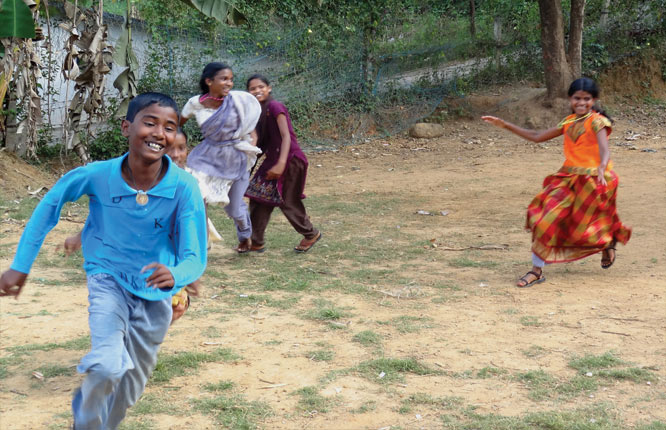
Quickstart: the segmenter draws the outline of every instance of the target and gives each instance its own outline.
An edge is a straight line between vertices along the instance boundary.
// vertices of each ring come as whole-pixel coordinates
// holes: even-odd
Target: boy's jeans
[[[89,322],[92,347],[90,352],[83,357],[77,368],[78,373],[88,373],[81,386],[76,392],[72,402],[75,430],[115,430],[125,415],[126,410],[138,400],[157,361],[157,353],[169,327],[172,313],[171,300],[149,301],[134,296],[117,283],[111,275],[103,274],[88,275],[89,303]]]

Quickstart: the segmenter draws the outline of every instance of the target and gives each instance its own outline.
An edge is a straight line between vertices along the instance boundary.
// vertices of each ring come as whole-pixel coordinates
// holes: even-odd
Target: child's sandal
[[[607,269],[611,267],[614,263],[616,258],[616,249],[614,244],[602,250],[601,265],[602,269]]]
[[[246,240],[239,242],[238,246],[235,249],[236,252],[240,254],[248,253],[251,249],[251,241],[250,239],[246,239]]]
[[[527,288],[533,285],[541,283],[546,280],[545,276],[543,272],[539,273],[533,271],[529,271],[518,280],[524,282],[524,285],[515,284],[517,288]],[[534,279],[530,282],[527,277],[530,275],[534,276]]]

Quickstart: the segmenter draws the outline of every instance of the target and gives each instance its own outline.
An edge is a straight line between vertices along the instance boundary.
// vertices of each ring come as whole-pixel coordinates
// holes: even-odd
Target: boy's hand
[[[77,235],[66,237],[64,244],[63,249],[66,256],[69,256],[81,248],[81,231]]]
[[[155,269],[151,275],[147,278],[146,283],[147,286],[155,288],[160,288],[173,287],[175,283],[173,276],[169,270],[165,265],[160,263],[155,262],[147,265],[142,268],[141,273],[151,269]]]
[[[21,291],[24,285],[28,275],[24,273],[9,269],[3,273],[0,277],[0,296],[13,296],[17,298]]]

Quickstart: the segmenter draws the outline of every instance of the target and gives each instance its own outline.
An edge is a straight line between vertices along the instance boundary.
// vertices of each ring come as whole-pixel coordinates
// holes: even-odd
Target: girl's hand
[[[266,173],[266,177],[268,180],[279,179],[285,171],[286,165],[287,164],[279,162],[274,166]]]
[[[155,288],[160,288],[173,287],[175,283],[173,276],[169,270],[165,265],[160,263],[155,262],[147,265],[142,268],[141,273],[151,269],[155,269],[151,275],[147,278],[146,283],[147,286]]]
[[[480,118],[486,122],[501,128],[505,128],[505,121],[497,117],[491,116],[483,116]]]
[[[605,174],[606,166],[601,166],[601,165],[598,167],[596,183],[599,185],[607,186],[607,182],[605,178]]]
[[[0,296],[13,296],[17,299],[24,285],[28,275],[24,273],[9,269],[3,273],[0,277]]]

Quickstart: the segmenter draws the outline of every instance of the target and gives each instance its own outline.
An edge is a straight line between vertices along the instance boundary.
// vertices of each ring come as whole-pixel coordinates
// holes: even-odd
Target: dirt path
[[[311,253],[297,259],[288,251],[297,239],[277,212],[270,227],[276,244],[263,255],[240,259],[224,245],[214,245],[206,279],[207,292],[169,332],[162,351],[169,356],[191,350],[209,354],[217,348],[229,348],[241,358],[203,363],[197,369],[163,383],[151,383],[146,393],[152,409],[129,413],[125,429],[242,428],[241,421],[225,421],[223,412],[208,412],[197,400],[211,396],[204,384],[227,380],[233,382],[234,399],[266,404],[271,414],[240,402],[234,407],[262,429],[366,429],[457,428],[470,421],[482,428],[530,428],[528,414],[586,410],[581,416],[596,429],[630,428],[654,421],[666,422],[666,219],[666,129],[619,116],[610,145],[619,180],[619,215],[634,231],[629,246],[619,248],[617,261],[610,270],[601,270],[597,256],[576,263],[547,267],[547,282],[531,289],[517,290],[512,284],[529,266],[529,235],[522,230],[525,207],[546,175],[561,165],[560,143],[533,146],[480,122],[449,123],[444,137],[432,140],[397,138],[310,156],[308,191],[311,216],[324,233],[324,239]],[[0,357],[4,366],[0,388],[0,430],[67,428],[70,396],[81,379],[70,371],[84,352],[71,343],[87,335],[85,284],[75,263],[59,263],[54,247],[82,225],[63,221],[47,240],[45,257],[36,266],[21,299],[0,301]],[[590,372],[598,385],[567,396],[562,389],[585,377],[572,368],[572,358],[606,354],[625,361],[616,369],[632,369],[646,378],[599,377],[601,370]],[[0,270],[8,267],[21,227],[4,216],[1,226]],[[411,359],[431,369],[425,374],[383,372],[378,359]],[[331,327],[329,318],[311,316],[318,299],[341,312]],[[519,420],[515,426],[482,427],[480,416]],[[291,271],[312,280],[309,286],[293,286]],[[35,369],[60,371],[41,380],[31,375]],[[361,333],[374,333],[380,341],[363,343]],[[445,250],[490,245],[505,249]],[[303,387],[315,387],[316,396],[306,397]],[[230,226],[222,222],[225,238],[231,238]],[[261,297],[248,306],[241,301]],[[278,273],[281,261],[289,269]],[[435,215],[418,215],[419,209]]]

